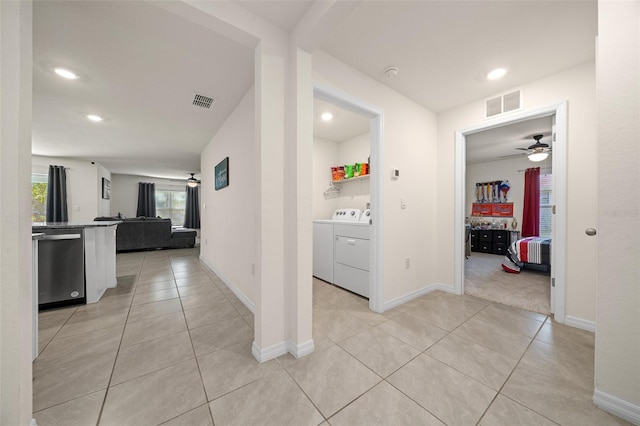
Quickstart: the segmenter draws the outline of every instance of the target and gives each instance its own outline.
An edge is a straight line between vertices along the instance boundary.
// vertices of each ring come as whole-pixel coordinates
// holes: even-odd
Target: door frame
[[[454,264],[455,276],[454,289],[455,293],[460,295],[464,294],[464,239],[465,211],[466,157],[466,136],[483,131],[533,119],[550,116],[555,117],[555,139],[553,143],[552,167],[553,173],[553,194],[555,205],[555,225],[552,230],[551,277],[551,282],[556,284],[551,287],[551,299],[554,303],[551,309],[557,322],[565,323],[566,270],[567,208],[567,139],[568,129],[567,100],[557,103],[529,111],[510,114],[467,128],[455,131],[454,188],[454,224],[454,251],[455,255]]]
[[[370,250],[370,275],[369,284],[370,290],[369,307],[373,312],[383,313],[383,285],[382,281],[384,260],[383,245],[384,216],[383,201],[383,177],[381,172],[383,165],[382,157],[383,153],[383,132],[384,114],[382,110],[378,108],[339,90],[324,84],[315,82],[313,86],[314,97],[368,118],[370,122],[370,163],[372,171],[370,178],[371,216],[370,237],[372,250]]]

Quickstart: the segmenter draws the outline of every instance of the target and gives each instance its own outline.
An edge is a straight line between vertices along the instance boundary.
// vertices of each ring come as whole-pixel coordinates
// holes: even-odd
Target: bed
[[[519,273],[523,267],[545,271],[550,271],[551,247],[551,238],[547,237],[529,237],[517,240],[510,245],[502,265],[503,270],[510,273]]]

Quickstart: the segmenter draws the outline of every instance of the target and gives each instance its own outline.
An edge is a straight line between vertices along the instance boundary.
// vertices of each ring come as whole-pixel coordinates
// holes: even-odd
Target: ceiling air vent
[[[217,99],[203,95],[199,94],[195,94],[192,104],[199,107],[209,109],[216,103]]]
[[[491,118],[506,113],[519,110],[522,108],[522,91],[518,90],[489,99],[485,101],[486,118]]]

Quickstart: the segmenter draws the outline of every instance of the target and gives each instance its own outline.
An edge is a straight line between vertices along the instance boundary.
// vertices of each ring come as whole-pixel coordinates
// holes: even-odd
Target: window
[[[552,175],[551,171],[541,171],[539,179],[540,179],[540,215],[539,234],[543,237],[551,237],[552,233],[552,208],[553,204],[552,193]]]
[[[184,222],[186,201],[186,190],[155,190],[156,208],[156,214],[164,218],[170,218],[173,226],[174,225],[182,226]]]
[[[48,175],[44,174],[32,174],[32,222],[42,222],[46,221],[46,202],[48,182]]]

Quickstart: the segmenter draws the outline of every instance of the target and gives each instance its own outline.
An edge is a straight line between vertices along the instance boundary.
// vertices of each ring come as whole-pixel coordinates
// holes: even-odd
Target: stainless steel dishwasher
[[[68,305],[85,303],[85,270],[83,229],[47,229],[39,231],[46,234],[44,238],[39,241],[38,247],[38,295],[39,311]]]

